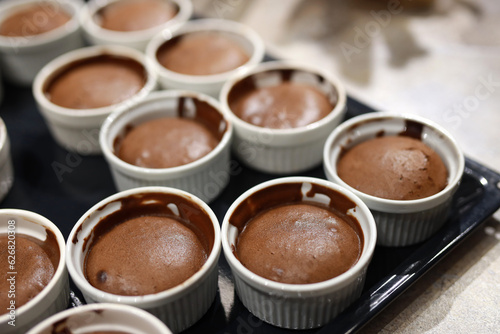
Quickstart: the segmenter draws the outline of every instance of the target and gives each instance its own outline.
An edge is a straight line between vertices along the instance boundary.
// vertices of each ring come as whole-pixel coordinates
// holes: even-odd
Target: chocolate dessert
[[[165,117],[156,119],[134,126],[129,126],[124,133],[116,138],[114,144],[115,154],[124,161],[137,166],[149,168],[169,168],[188,164],[201,158],[213,150],[219,143],[227,129],[227,125],[222,116],[216,109],[206,102],[190,97],[182,97],[177,100],[176,117]],[[193,110],[186,105],[192,105]]]
[[[178,7],[172,2],[165,0],[125,0],[114,2],[106,6],[97,12],[95,16],[95,20],[102,28],[110,30],[126,32],[144,30],[158,26],[172,19],[178,12]]]
[[[121,209],[101,219],[92,232],[89,248],[85,258],[84,273],[89,283],[100,290],[115,294],[132,296],[158,293],[180,284],[197,272],[206,261],[214,242],[214,232],[208,215],[200,208],[193,206],[188,199],[175,195],[155,193],[149,193],[141,195],[133,195],[121,200]]]
[[[61,6],[48,1],[44,2],[42,2],[21,8],[5,18],[0,24],[0,35],[12,37],[34,36],[51,31],[63,25],[71,19],[71,16],[63,10]]]
[[[340,275],[356,264],[362,252],[364,240],[358,220],[346,214],[348,210],[354,208],[355,204],[341,194],[315,184],[305,196],[313,198],[317,194],[331,198],[328,205],[302,199],[301,184],[283,184],[257,192],[236,208],[229,222],[240,230],[235,249],[235,255],[242,264],[257,275],[278,282],[293,284],[306,284],[324,281]]]
[[[69,64],[52,79],[48,83],[44,89],[47,98],[53,103],[62,107],[74,109],[87,109],[103,107],[119,103],[133,96],[141,90],[145,84],[147,79],[145,68],[138,62],[133,59],[110,55],[101,55],[92,57]]]
[[[364,193],[377,197],[395,200],[410,200],[424,198],[436,194],[446,187],[448,174],[447,169],[439,155],[435,151],[418,139],[406,136],[381,136],[363,142],[349,149],[341,155],[337,165],[337,173],[342,180],[354,188]]]
[[[249,56],[240,46],[225,35],[215,32],[194,32],[178,36],[164,43],[158,50],[156,55],[159,63],[167,69],[178,73],[190,75],[208,75],[217,74],[233,70],[245,64],[249,60]]]
[[[145,216],[128,220],[120,224],[104,235],[94,244],[86,259],[86,275],[90,283],[98,289],[119,295],[143,295],[155,293],[171,288],[183,282],[201,268],[208,256],[195,233],[181,221],[168,217]]]
[[[119,147],[117,156],[124,161],[137,166],[151,168],[166,168],[184,165],[199,159],[207,154],[217,146],[218,142],[217,138],[202,124],[194,120],[183,118],[168,117],[150,121],[133,128],[124,138]]]
[[[8,250],[12,240],[5,234],[0,235],[0,266],[2,273],[0,283],[0,314],[4,314],[8,312],[8,308],[12,300],[15,300],[15,307],[18,308],[28,302],[41,292],[50,281],[54,275],[57,269],[60,257],[59,249],[55,235],[50,231],[47,230],[47,237],[45,241],[41,241],[30,236],[17,233],[15,236],[15,257],[11,257]],[[12,282],[15,282],[14,294],[10,294]],[[9,260],[15,261],[9,264]]]
[[[251,124],[262,127],[277,129],[287,129],[303,127],[320,120],[328,115],[335,108],[338,98],[336,90],[332,87],[325,87],[325,78],[319,75],[311,73],[303,73],[299,70],[291,69],[273,69],[252,74],[235,83],[228,93],[227,102],[230,109],[237,117]],[[293,78],[304,75],[300,81]],[[309,83],[316,80],[317,86]]]
[[[278,282],[296,284],[304,284],[324,281],[337,276],[351,268],[357,261],[361,253],[361,245],[359,236],[349,223],[329,209],[315,204],[308,204],[303,203],[279,206],[261,213],[249,222],[239,236],[236,255],[243,265],[258,275]]]
[[[252,89],[249,90],[240,95],[232,93],[229,97],[229,105],[234,114],[243,120],[254,125],[268,128],[283,129],[302,127],[315,122],[327,116],[332,110],[334,106],[327,97],[327,96],[317,89],[309,85],[285,81],[278,85]]]

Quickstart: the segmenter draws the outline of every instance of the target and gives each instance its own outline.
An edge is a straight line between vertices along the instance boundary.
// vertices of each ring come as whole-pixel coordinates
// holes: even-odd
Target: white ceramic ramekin
[[[75,50],[58,57],[43,67],[34,80],[33,93],[39,110],[46,122],[54,138],[58,144],[68,150],[84,155],[101,153],[99,142],[99,133],[102,123],[110,113],[120,106],[131,104],[144,98],[156,88],[157,76],[150,63],[142,53],[134,49],[115,45],[107,45],[105,46],[93,46]],[[51,80],[61,72],[76,62],[101,55],[108,55],[126,58],[136,61],[144,67],[146,77],[146,83],[140,91],[130,98],[117,104],[91,109],[74,109],[62,107],[51,102],[47,97],[44,90]]]
[[[167,29],[159,33],[151,40],[146,49],[146,54],[152,61],[159,75],[159,82],[163,89],[182,89],[198,91],[212,96],[218,98],[220,90],[226,80],[233,76],[246,71],[262,61],[265,52],[264,43],[259,35],[253,30],[247,26],[234,21],[219,19],[200,19],[188,22],[177,29]],[[198,32],[210,32],[212,31],[225,36],[242,47],[246,52],[250,58],[247,63],[233,70],[217,74],[209,75],[188,75],[172,71],[166,68],[159,63],[157,56],[157,52],[162,45],[175,37]]]
[[[8,133],[5,124],[0,117],[0,201],[2,201],[8,193],[12,187],[14,179],[14,173],[11,155],[10,150],[10,142]]]
[[[67,245],[67,267],[71,277],[83,295],[87,303],[106,302],[131,305],[141,308],[153,314],[165,323],[173,333],[182,331],[192,325],[204,315],[214,300],[217,291],[218,263],[221,248],[220,243],[220,229],[218,219],[208,205],[198,198],[189,193],[174,188],[160,187],[140,187],[117,193],[101,201],[88,210],[77,222],[69,235]],[[198,215],[211,222],[207,229],[213,230],[213,245],[205,264],[192,276],[182,283],[170,289],[154,294],[138,296],[121,296],[102,291],[91,285],[85,277],[83,270],[84,261],[93,235],[93,229],[100,221],[104,217],[121,209],[121,200],[128,197],[133,196],[137,200],[152,193],[168,194],[187,202],[181,205],[173,202],[167,205],[174,213],[177,209],[180,216],[189,219],[190,215]],[[147,206],[151,201],[140,205]]]
[[[454,194],[458,187],[464,170],[464,157],[456,142],[446,130],[437,124],[426,119],[415,115],[386,112],[375,112],[355,117],[343,123],[331,133],[324,147],[324,170],[328,179],[350,190],[363,200],[373,213],[378,229],[378,244],[385,246],[405,246],[418,243],[427,239],[433,234],[446,222]],[[380,198],[363,193],[345,183],[337,174],[337,162],[342,151],[348,149],[361,142],[377,136],[382,132],[386,135],[398,135],[407,129],[412,123],[422,127],[421,140],[439,154],[448,171],[448,184],[443,190],[436,194],[425,198],[412,200],[393,200]]]
[[[2,103],[4,95],[4,86],[3,84],[1,70],[0,71],[0,104]]]
[[[84,45],[78,15],[82,5],[82,2],[74,0],[47,0],[46,3],[50,4],[54,11],[63,10],[73,17],[65,24],[55,29],[42,34],[23,37],[14,37],[0,36],[0,58],[3,74],[7,79],[15,83],[23,85],[31,85],[33,80],[42,67],[54,58],[62,54],[81,47]],[[11,0],[9,1],[3,1],[0,5],[0,21],[12,13],[26,6],[36,3],[41,2],[40,0]],[[50,19],[50,12],[44,17],[37,18],[38,21],[42,22]]]
[[[119,31],[115,31],[103,28],[96,22],[95,17],[97,12],[103,8],[120,0],[106,0],[102,1],[96,0],[90,0],[84,7],[80,16],[81,25],[83,30],[84,36],[89,43],[95,45],[112,44],[132,47],[141,51],[145,50],[148,42],[159,32],[165,29],[173,28],[181,25],[188,21],[192,14],[193,10],[193,6],[191,0],[164,0],[175,4],[178,8],[178,12],[175,17],[161,25],[143,30],[123,32]]]
[[[46,241],[47,235],[46,230],[50,230],[55,236],[60,254],[58,265],[53,277],[47,286],[32,299],[25,304],[16,308],[12,316],[10,312],[0,316],[0,332],[5,334],[12,333],[20,333],[24,334],[30,328],[41,321],[66,308],[69,300],[69,281],[65,263],[66,259],[65,245],[65,241],[63,236],[56,225],[43,216],[29,211],[14,209],[0,209],[0,233],[7,233],[9,238],[19,237],[19,234],[27,235],[42,241]],[[15,326],[8,324],[14,319]]]
[[[139,334],[170,334],[172,333],[164,323],[150,313],[138,308],[132,306],[108,303],[96,303],[72,308],[58,313],[38,324],[27,332],[27,334],[77,333],[112,332],[119,332]]]
[[[228,184],[230,175],[230,145],[233,131],[231,123],[227,121],[221,113],[219,103],[215,99],[203,94],[194,92],[172,90],[151,93],[147,98],[135,104],[118,110],[107,118],[101,129],[100,142],[104,156],[110,166],[116,186],[120,191],[141,186],[168,186],[178,188],[189,192],[208,202],[212,201]],[[213,150],[203,157],[188,164],[169,168],[148,168],[136,166],[123,161],[114,154],[114,143],[117,137],[123,134],[126,128],[140,124],[153,119],[164,117],[178,117],[178,111],[179,99],[185,99],[185,107],[190,109],[191,118],[195,114],[196,106],[188,101],[199,101],[204,102],[214,109],[210,111],[215,115],[214,119],[221,118],[218,128],[222,135],[219,143]]]
[[[226,82],[221,90],[220,101],[227,118],[234,124],[235,130],[232,150],[240,160],[252,168],[269,173],[298,173],[320,164],[322,160],[322,149],[327,137],[342,120],[346,111],[346,94],[343,84],[331,74],[306,64],[286,61],[275,61],[261,63],[249,72],[233,77]],[[233,113],[229,106],[228,97],[235,85],[239,82],[252,78],[254,84],[257,88],[273,86],[283,82],[282,71],[289,71],[293,73],[289,80],[293,82],[307,84],[317,88],[328,96],[330,100],[336,102],[335,106],[327,116],[320,120],[303,127],[288,129],[274,129],[257,126],[244,121]]]
[[[330,321],[339,313],[360,296],[363,287],[367,269],[372,257],[376,242],[377,233],[375,223],[372,215],[364,203],[352,193],[329,181],[310,177],[284,177],[262,183],[248,190],[235,200],[228,210],[224,218],[221,231],[223,251],[233,273],[237,293],[243,304],[256,316],[264,321],[277,326],[294,329],[305,329],[319,327]],[[238,260],[234,253],[239,232],[239,228],[229,223],[233,215],[241,217],[240,208],[255,207],[255,201],[252,196],[261,196],[268,199],[268,206],[278,205],[276,203],[290,203],[292,194],[281,191],[279,200],[262,193],[284,184],[296,184],[300,187],[302,195],[302,201],[310,201],[328,205],[337,208],[341,206],[336,202],[329,199],[332,192],[348,199],[357,206],[353,209],[348,210],[347,214],[355,217],[358,221],[364,237],[364,242],[361,255],[357,263],[346,272],[336,277],[322,282],[307,284],[289,284],[281,283],[264,278],[253,273]],[[310,190],[318,185],[329,190],[324,193],[315,187],[311,195]]]

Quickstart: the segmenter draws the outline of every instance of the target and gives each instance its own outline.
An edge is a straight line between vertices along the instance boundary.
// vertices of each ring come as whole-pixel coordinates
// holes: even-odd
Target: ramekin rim
[[[148,321],[154,325],[158,330],[162,330],[165,334],[171,332],[167,325],[152,314],[142,309],[131,305],[106,302],[98,303],[87,304],[72,308],[67,309],[57,313],[41,321],[28,331],[27,334],[36,333],[40,332],[43,329],[60,321],[77,314],[83,314],[91,312],[97,312],[105,310],[109,310],[121,312],[125,314],[139,314],[146,321]],[[166,327],[168,331],[164,331]]]

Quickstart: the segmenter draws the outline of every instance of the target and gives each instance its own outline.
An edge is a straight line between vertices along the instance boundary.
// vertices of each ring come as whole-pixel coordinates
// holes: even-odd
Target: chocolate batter
[[[271,86],[253,89],[246,92],[240,96],[232,96],[229,100],[229,105],[234,114],[243,120],[254,125],[268,128],[283,129],[302,127],[317,121],[328,115],[334,107],[327,97],[317,89],[308,85],[291,82],[284,82],[275,86]]]
[[[127,162],[139,166],[151,168],[165,168],[183,165],[201,158],[207,154],[218,145],[229,128],[221,113],[210,104],[195,97],[184,96],[177,98],[175,116],[158,119],[134,126],[127,126],[122,133],[115,138],[113,145],[115,153],[118,157]]]
[[[3,20],[0,25],[0,35],[13,37],[32,36],[42,34],[57,28],[63,25],[71,19],[71,16],[63,10],[61,6],[52,2],[46,1],[48,2],[42,2],[21,8]]]
[[[96,15],[95,19],[101,27],[110,30],[127,32],[128,31],[137,31],[152,28],[160,25],[172,19],[178,12],[177,6],[169,1],[165,0],[122,0],[110,4],[101,9]]]
[[[364,243],[364,237],[358,220],[347,213],[357,205],[345,196],[333,190],[320,185],[311,184],[304,188],[304,183],[285,183],[258,190],[237,206],[229,219],[229,223],[239,229],[239,235],[234,252],[236,257],[251,271],[263,277],[283,283],[300,284],[319,282],[335,277],[352,267],[359,259]],[[311,201],[316,195],[328,200],[323,204]]]
[[[84,265],[84,273],[89,283],[101,290],[118,295],[144,295],[160,292],[180,284],[197,272],[206,261],[214,244],[213,226],[207,213],[188,199],[175,195],[158,193],[135,194],[119,200],[121,206],[119,210],[102,218],[93,230],[91,238],[86,238],[81,249],[89,248]],[[76,235],[73,243],[77,242]]]
[[[410,200],[424,198],[435,194],[446,188],[448,173],[446,167],[438,154],[420,140],[404,136],[382,136],[361,143],[346,151],[338,161],[337,170],[339,177],[352,187],[364,193],[378,197],[396,200]]]
[[[60,256],[59,249],[55,235],[50,231],[47,230],[47,238],[44,242],[30,236],[21,234],[16,234],[15,239],[15,260],[14,269],[10,268],[9,259],[8,246],[11,244],[6,234],[0,235],[0,267],[1,271],[0,280],[0,314],[4,314],[8,312],[8,308],[11,300],[15,300],[15,305],[16,309],[25,304],[32,299],[43,290],[53,277],[58,266]],[[8,279],[15,275],[15,297],[9,297],[10,283]],[[14,272],[17,274],[9,274],[9,272]]]
[[[191,119],[170,117],[153,120],[140,125],[131,130],[123,139],[118,149],[117,156],[124,161],[137,166],[151,168],[168,168],[183,165],[199,159],[207,154],[217,146],[219,141],[207,127],[200,123]]]
[[[258,275],[278,282],[296,284],[303,284],[319,282],[338,276],[353,266],[358,260],[361,254],[362,242],[357,232],[342,217],[325,207],[309,203],[287,204],[264,211],[248,222],[245,228],[239,236],[236,251],[237,256],[243,265]]]
[[[145,69],[141,64],[134,60],[117,56],[109,55],[100,55],[76,62],[69,65],[52,79],[44,89],[48,99],[53,103],[62,107],[74,109],[89,109],[103,107],[119,103],[133,96],[140,91],[147,81]]]
[[[145,216],[132,219],[122,223],[101,237],[93,246],[86,260],[85,273],[90,283],[98,289],[119,295],[143,295],[156,293],[173,287],[183,282],[199,270],[207,258],[207,254],[194,232],[178,220],[168,217]]]
[[[194,32],[176,37],[164,43],[159,49],[157,53],[157,58],[160,64],[172,71],[189,75],[209,75],[223,73],[235,69],[249,61],[249,55],[237,44],[223,35],[216,32]]]

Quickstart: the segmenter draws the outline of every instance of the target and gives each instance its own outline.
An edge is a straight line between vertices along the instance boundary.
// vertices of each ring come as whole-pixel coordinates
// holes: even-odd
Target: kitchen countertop
[[[500,173],[500,151],[498,126],[500,121],[500,2],[493,0],[393,0],[385,1],[363,0],[292,0],[282,1],[260,0],[193,0],[196,15],[232,19],[252,26],[263,37],[269,54],[277,58],[308,61],[327,69],[342,79],[349,95],[376,109],[413,113],[429,118],[446,128],[456,139],[465,155]],[[500,209],[469,237],[363,328],[360,333],[497,333],[500,327]]]

